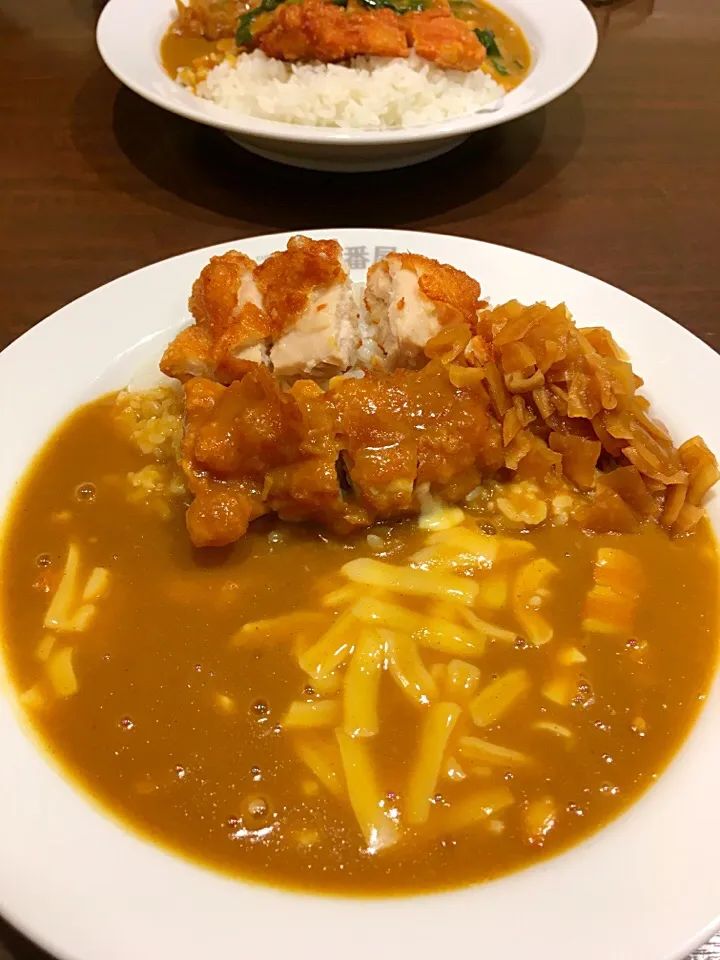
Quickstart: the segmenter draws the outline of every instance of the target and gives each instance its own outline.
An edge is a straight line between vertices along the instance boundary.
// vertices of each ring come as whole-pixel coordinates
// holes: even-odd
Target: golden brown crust
[[[192,292],[189,301],[189,309],[196,323],[216,337],[221,336],[235,321],[237,310],[237,298],[238,290],[244,278],[254,270],[257,263],[238,251],[230,251],[224,255],[212,257],[193,284]]]
[[[468,23],[456,18],[448,7],[435,7],[430,10],[406,14],[403,18],[409,41],[419,56],[443,68],[468,72],[478,69],[486,58],[486,51]]]
[[[286,250],[274,254],[260,266],[243,254],[236,251],[213,257],[193,284],[189,305],[195,324],[178,335],[167,348],[160,365],[164,373],[183,382],[192,376],[206,376],[224,383],[230,383],[263,358],[263,352],[292,327],[306,308],[313,293],[324,290],[335,283],[344,283],[348,276],[341,263],[342,249],[336,241],[316,241],[298,236],[291,239]],[[253,355],[253,347],[262,346],[259,354]]]
[[[235,250],[212,258],[194,283],[189,301],[189,309],[195,321],[193,326],[180,332],[167,348],[159,366],[166,375],[185,381],[191,376],[206,376],[228,382],[247,369],[247,362],[238,359],[238,353],[272,335],[272,324],[265,312],[252,303],[238,304],[238,297],[242,284],[251,279],[257,263]]]
[[[409,52],[405,31],[397,14],[390,10],[345,9],[324,0],[306,0],[297,4],[283,4],[267,17],[258,18],[258,24],[254,32],[254,42],[267,56],[288,61],[307,60],[318,60],[322,62],[337,62],[361,55],[388,57],[407,57]]]
[[[231,478],[226,469],[213,474],[197,454],[199,448],[209,460],[215,452],[221,464],[223,455],[227,458],[233,456],[233,447],[228,444],[213,443],[213,434],[222,418],[221,402],[227,395],[227,387],[202,377],[188,380],[184,387],[185,407],[185,429],[180,461],[193,500],[186,514],[186,523],[191,540],[195,546],[225,546],[243,537],[250,521],[266,512],[257,488],[251,482]]]
[[[160,369],[167,376],[183,382],[194,376],[203,376],[212,377],[216,367],[213,355],[213,344],[211,336],[206,330],[196,325],[182,330],[170,343],[164,352],[160,362]]]
[[[467,274],[451,266],[430,258],[415,254],[394,254],[388,256],[388,261],[398,261],[403,268],[410,269],[418,275],[418,283],[421,291],[438,309],[438,319],[442,325],[460,322],[474,326],[480,302],[481,289],[479,283]]]
[[[301,236],[290,238],[286,251],[275,253],[254,270],[254,276],[274,332],[281,333],[292,327],[307,307],[310,296],[316,290],[324,289],[347,279],[347,274],[341,263],[342,247],[335,241],[317,241]]]
[[[278,383],[264,367],[256,367],[227,388],[208,381],[191,381],[186,385],[187,425],[182,464],[192,493],[203,502],[195,509],[188,529],[196,546],[230,541],[238,528],[236,515],[226,506],[217,508],[220,490],[225,498],[230,484],[257,514],[268,509],[289,520],[313,520],[341,532],[377,519],[419,512],[418,484],[430,484],[439,494],[461,495],[479,482],[483,471],[496,471],[502,464],[501,432],[490,414],[484,393],[453,386],[442,363],[435,359],[423,371],[399,371],[381,378],[338,378],[328,392],[309,381],[300,381],[289,390]],[[343,491],[339,477],[346,472],[352,492]],[[220,528],[223,515],[229,519],[225,534]]]

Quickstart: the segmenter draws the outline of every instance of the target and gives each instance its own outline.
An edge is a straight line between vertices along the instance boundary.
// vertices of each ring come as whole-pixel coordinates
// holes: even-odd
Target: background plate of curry
[[[337,230],[305,237],[268,236],[178,256],[115,281],[64,308],[19,339],[0,356],[2,550],[0,746],[5,782],[0,798],[0,911],[62,959],[131,960],[233,956],[360,958],[405,947],[418,960],[452,952],[511,958],[650,960],[681,957],[715,925],[720,898],[718,829],[717,547],[718,360],[711,350],[656,310],[599,281],[528,254],[460,238],[377,230]]]
[[[318,169],[357,170],[383,169],[418,162],[449,150],[473,132],[505,122],[539,108],[568,90],[585,73],[595,54],[598,38],[593,20],[580,0],[501,0],[495,7],[484,0],[223,0],[190,0],[176,5],[170,0],[109,0],[98,22],[98,48],[109,69],[128,87],[160,107],[223,130],[249,150],[282,162]]]

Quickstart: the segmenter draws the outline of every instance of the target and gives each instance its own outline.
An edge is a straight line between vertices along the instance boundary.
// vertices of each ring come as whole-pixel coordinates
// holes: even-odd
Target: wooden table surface
[[[571,92],[539,112],[479,135],[446,157],[410,170],[359,176],[319,175],[276,166],[244,154],[220,134],[165,113],[120,87],[99,61],[92,35],[102,2],[90,0],[3,0],[0,10],[0,151],[0,292],[0,348],[66,302],[123,273],[192,248],[267,232],[347,226],[400,227],[468,236],[528,250],[595,275],[651,303],[720,350],[720,271],[717,254],[720,231],[720,2],[710,0],[621,0],[593,9],[602,35],[599,54],[587,77]],[[38,960],[46,956],[0,920],[0,960]],[[720,958],[720,936],[692,957]]]

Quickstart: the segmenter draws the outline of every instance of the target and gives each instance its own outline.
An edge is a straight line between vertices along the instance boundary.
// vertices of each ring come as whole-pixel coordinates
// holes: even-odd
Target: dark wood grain
[[[0,348],[63,304],[112,278],[146,264],[192,248],[265,232],[299,228],[372,225],[424,229],[479,238],[535,252],[598,276],[650,302],[720,350],[720,270],[716,259],[720,234],[720,4],[715,0],[623,0],[594,9],[603,36],[597,62],[576,89],[542,111],[476,137],[448,156],[412,170],[354,177],[316,175],[270,164],[243,153],[220,134],[164,113],[121,88],[102,66],[93,44],[94,23],[102,3],[82,0],[4,0],[0,8],[0,188],[2,199],[0,218]],[[45,955],[0,921],[0,960],[39,960]],[[695,960],[720,958],[720,937],[695,954]]]

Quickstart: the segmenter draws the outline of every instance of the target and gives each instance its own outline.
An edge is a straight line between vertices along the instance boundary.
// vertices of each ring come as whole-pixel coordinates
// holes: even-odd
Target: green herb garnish
[[[403,15],[409,12],[413,12],[425,10],[430,6],[431,0],[360,0],[361,4],[370,9],[379,9],[384,8],[389,9],[398,14]]]
[[[518,59],[514,59],[513,62],[516,67],[521,70],[524,69],[524,64],[520,61]]]
[[[485,48],[489,57],[493,57],[502,58],[502,54],[497,44],[494,32],[489,29],[484,29],[476,28],[474,32],[481,43]]]
[[[497,73],[502,76],[509,76],[510,74],[506,67],[502,64],[496,59],[491,57],[490,59],[493,66]]]
[[[250,46],[252,43],[252,25],[256,17],[264,12],[271,12],[277,8],[285,0],[261,0],[260,4],[256,7],[242,15],[239,19],[236,32],[236,42],[238,46]]]
[[[451,9],[456,16],[462,12],[473,14],[477,13],[479,8],[472,0],[449,0],[449,2]]]

